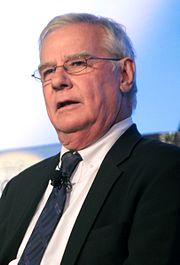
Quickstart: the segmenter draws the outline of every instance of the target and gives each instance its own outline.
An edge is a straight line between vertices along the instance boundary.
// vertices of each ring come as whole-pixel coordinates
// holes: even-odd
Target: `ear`
[[[131,58],[127,57],[124,57],[120,62],[120,69],[121,73],[120,82],[120,90],[124,93],[126,93],[130,91],[132,87],[132,85],[134,81],[135,72],[136,66],[135,68],[135,63]]]

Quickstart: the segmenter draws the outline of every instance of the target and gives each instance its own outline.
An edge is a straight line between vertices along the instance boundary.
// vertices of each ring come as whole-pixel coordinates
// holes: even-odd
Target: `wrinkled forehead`
[[[100,24],[96,24],[83,22],[73,22],[69,23],[59,23],[50,25],[45,29],[43,31],[40,36],[39,43],[40,50],[44,41],[47,37],[48,35],[57,30],[65,28],[65,29],[70,28],[77,28],[77,31],[79,28],[83,30],[84,29],[89,31],[89,30],[94,32],[95,34],[98,31],[102,33],[102,34],[105,33],[106,30],[104,26]]]
[[[103,28],[98,25],[94,25],[86,23],[78,23],[74,24],[70,24],[57,27],[53,28],[54,29],[49,30],[42,42],[40,50],[40,56],[41,60],[49,54],[58,53],[63,55],[65,53],[66,55],[74,53],[79,53],[82,51],[86,51],[92,53],[100,53],[104,51],[104,38],[105,32]]]

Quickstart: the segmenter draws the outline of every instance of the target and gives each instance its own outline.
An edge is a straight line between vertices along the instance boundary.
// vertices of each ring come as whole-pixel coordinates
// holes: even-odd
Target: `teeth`
[[[71,101],[66,101],[64,102],[58,103],[57,107],[60,108],[64,107],[71,104],[76,104],[79,102]]]
[[[61,102],[61,107],[68,106],[66,105],[73,104],[71,102],[67,101],[62,103]]]

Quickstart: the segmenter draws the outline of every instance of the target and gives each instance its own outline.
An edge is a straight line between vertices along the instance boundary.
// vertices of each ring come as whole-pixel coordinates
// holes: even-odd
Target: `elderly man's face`
[[[43,85],[43,89],[47,111],[50,119],[58,134],[61,141],[61,135],[66,135],[78,132],[80,136],[82,132],[82,137],[87,137],[87,145],[95,141],[100,137],[115,123],[119,120],[119,113],[121,102],[120,80],[121,78],[120,71],[114,70],[111,62],[107,61],[94,61],[89,61],[90,66],[86,69],[77,74],[69,74],[61,67],[56,69],[55,75],[49,83]],[[57,29],[48,34],[42,45],[40,57],[41,65],[62,65],[66,60],[80,55],[84,56],[84,54],[97,57],[112,57],[108,53],[101,45],[104,32],[100,27],[86,24],[76,24],[74,25],[67,25]]]

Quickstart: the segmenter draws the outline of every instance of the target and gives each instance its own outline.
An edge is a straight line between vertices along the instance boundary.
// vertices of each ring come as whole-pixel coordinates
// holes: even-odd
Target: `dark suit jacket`
[[[138,132],[134,124],[119,139],[107,154],[103,162],[81,210],[73,229],[61,263],[63,265],[160,265],[176,265],[180,264],[180,149],[174,146],[143,138]],[[58,162],[59,155],[57,155],[37,164],[21,173],[15,178],[11,180],[5,189],[0,204],[0,265],[7,265],[9,261],[15,258],[18,249],[28,225],[45,190],[49,181],[51,174]],[[53,265],[53,260],[52,263],[47,265]]]

